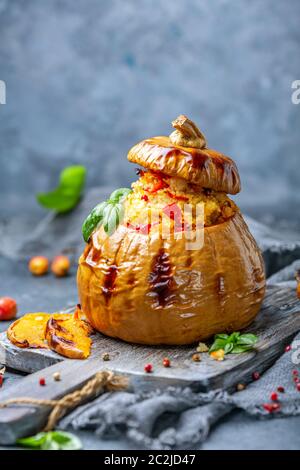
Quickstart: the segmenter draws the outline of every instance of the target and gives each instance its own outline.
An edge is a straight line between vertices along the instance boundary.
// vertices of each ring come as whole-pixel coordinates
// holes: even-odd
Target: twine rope
[[[23,397],[13,399],[9,399],[4,402],[0,403],[0,410],[14,404],[25,404],[41,406],[51,407],[52,409],[48,417],[47,423],[43,431],[51,431],[62,417],[70,410],[75,408],[80,405],[97,396],[105,390],[112,391],[117,391],[126,388],[128,384],[127,378],[120,376],[116,376],[112,371],[102,371],[95,374],[95,376],[91,379],[80,389],[68,394],[57,400],[40,399]]]

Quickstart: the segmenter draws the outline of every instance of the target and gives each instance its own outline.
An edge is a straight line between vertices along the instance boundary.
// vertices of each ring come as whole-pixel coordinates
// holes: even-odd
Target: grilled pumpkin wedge
[[[46,324],[46,339],[50,349],[58,353],[59,354],[72,359],[86,359],[90,354],[91,344],[91,340],[89,336],[91,332],[90,326],[83,320],[74,315],[67,318],[62,319],[51,317]]]
[[[92,328],[83,318],[81,310],[78,306],[77,309],[73,315],[69,314],[50,314],[42,312],[27,314],[14,322],[9,328],[7,332],[8,339],[14,344],[21,348],[35,348],[50,349],[68,358],[83,359],[90,355],[91,341],[89,337],[92,332]]]

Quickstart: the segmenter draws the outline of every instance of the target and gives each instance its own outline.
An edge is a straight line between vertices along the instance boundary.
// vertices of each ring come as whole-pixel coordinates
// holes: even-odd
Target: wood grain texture
[[[197,390],[206,391],[216,388],[230,389],[240,382],[250,381],[252,372],[256,370],[261,372],[270,366],[283,351],[285,346],[300,329],[300,303],[292,289],[273,287],[269,287],[260,314],[248,330],[258,335],[259,340],[255,351],[237,355],[228,355],[223,362],[215,362],[206,354],[202,354],[202,362],[196,363],[190,359],[196,347],[147,347],[129,344],[108,338],[98,334],[94,337],[92,355],[88,360],[75,360],[65,359],[52,352],[41,350],[20,349],[11,344],[6,338],[5,334],[1,335],[0,344],[2,360],[9,367],[28,372],[35,372],[21,380],[14,386],[0,391],[0,403],[8,398],[24,396],[55,399],[80,387],[99,370],[108,369],[131,376],[131,388],[147,389],[170,385],[191,386]],[[41,429],[46,420],[48,410],[43,408],[19,406],[0,410],[0,444],[12,444],[17,437],[30,434]],[[143,368],[146,362],[151,362],[155,371],[151,374],[145,374]],[[166,369],[162,365],[162,359],[167,356],[171,359],[172,367]],[[62,378],[61,382],[55,382],[52,376],[54,371],[60,371]],[[105,352],[110,352],[110,362],[104,362],[101,355]],[[47,386],[41,387],[38,382],[41,375],[46,378]]]

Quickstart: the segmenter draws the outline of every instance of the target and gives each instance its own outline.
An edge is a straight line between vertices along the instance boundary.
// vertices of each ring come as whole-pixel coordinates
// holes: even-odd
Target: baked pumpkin
[[[7,331],[7,337],[12,343],[21,348],[35,348],[50,349],[45,336],[47,323],[51,317],[58,319],[65,319],[71,316],[67,314],[50,314],[42,312],[30,313],[14,321],[9,327]]]
[[[251,323],[259,311],[265,291],[265,277],[262,256],[237,206],[227,195],[240,192],[240,179],[236,165],[230,158],[214,150],[208,149],[205,138],[196,125],[185,116],[179,116],[172,124],[176,130],[168,137],[157,137],[145,140],[136,145],[129,151],[128,160],[145,168],[138,171],[139,178],[126,193],[126,198],[120,199],[118,191],[114,192],[107,204],[97,206],[83,225],[88,232],[86,248],[79,261],[78,276],[78,290],[83,311],[94,328],[104,334],[130,342],[153,345],[158,344],[183,345],[206,339],[217,333],[240,330]],[[108,215],[113,214],[116,225],[115,230],[109,229]]]
[[[91,345],[91,341],[90,336],[93,331],[89,323],[86,322],[79,306],[77,308],[73,315],[60,313],[50,314],[42,312],[26,314],[11,324],[7,331],[7,337],[12,343],[21,348],[35,348],[50,349],[63,356],[74,359],[85,359],[90,355]]]
[[[48,344],[51,349],[61,355],[73,359],[85,359],[90,355],[91,343],[92,343],[89,335],[91,331],[88,324],[82,320],[74,318],[74,316],[69,315],[69,318],[61,319],[56,319],[52,316],[47,322],[45,335]]]

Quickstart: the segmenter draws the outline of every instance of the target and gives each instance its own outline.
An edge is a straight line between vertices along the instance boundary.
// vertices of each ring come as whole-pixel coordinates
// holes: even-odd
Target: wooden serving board
[[[107,369],[130,376],[130,386],[139,390],[171,385],[190,386],[200,391],[206,391],[217,388],[232,389],[238,382],[249,382],[254,371],[263,372],[276,360],[300,329],[300,303],[295,294],[294,289],[274,287],[268,287],[261,311],[249,330],[257,335],[259,340],[254,351],[237,355],[227,355],[224,361],[218,362],[211,359],[208,354],[201,354],[201,363],[192,362],[191,356],[196,350],[196,346],[178,347],[151,347],[129,344],[121,341],[108,338],[98,333],[93,338],[92,355],[86,360],[69,360],[47,350],[21,349],[11,344],[3,332],[0,336],[0,363],[4,363],[8,367],[31,374],[18,381],[16,385],[0,391],[0,403],[8,398],[25,397],[56,399],[80,387],[98,371]],[[16,406],[0,410],[0,444],[11,444],[18,437],[39,431],[45,422],[49,410],[40,407]],[[163,357],[170,357],[172,366],[168,369],[162,366]],[[145,374],[144,365],[150,361],[153,365],[153,373]],[[43,368],[42,376],[46,378],[47,387],[41,387],[38,383]],[[55,382],[52,376],[54,371],[59,371],[63,380]],[[110,356],[110,361],[103,361],[102,355],[106,351]]]
[[[89,361],[96,360],[100,370],[104,368],[132,376],[132,380],[145,378],[144,365],[150,361],[153,365],[153,373],[146,375],[146,381],[166,384],[195,385],[199,389],[206,391],[215,388],[229,388],[243,378],[251,373],[253,369],[257,370],[266,368],[278,356],[285,346],[300,328],[300,302],[297,298],[293,289],[273,287],[268,287],[260,314],[248,330],[260,337],[255,351],[236,355],[227,355],[223,362],[218,362],[211,359],[208,354],[201,354],[201,362],[196,363],[191,360],[192,354],[196,352],[196,346],[187,346],[173,347],[136,345],[109,338],[97,333],[93,337],[92,353],[89,359],[78,361],[83,369]],[[49,350],[37,349],[22,349],[15,346],[7,339],[6,333],[1,333],[0,338],[0,363],[5,363],[7,367],[29,373],[35,372],[62,361],[69,364],[74,363],[74,359],[67,359]],[[161,365],[164,357],[170,358],[173,367],[166,368]],[[103,361],[102,356],[107,351],[110,356],[110,361]]]

